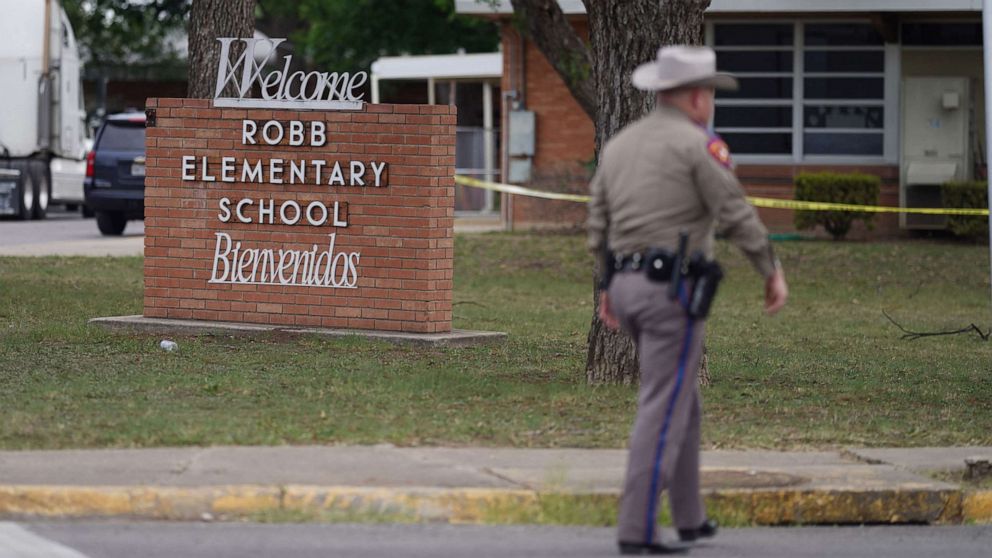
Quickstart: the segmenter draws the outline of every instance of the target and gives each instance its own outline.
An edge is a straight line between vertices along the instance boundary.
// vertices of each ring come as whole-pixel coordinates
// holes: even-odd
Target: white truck
[[[0,216],[14,216],[21,219],[43,219],[50,203],[64,204],[71,208],[84,203],[83,188],[87,134],[81,77],[81,64],[73,30],[59,0],[0,0],[0,134]]]

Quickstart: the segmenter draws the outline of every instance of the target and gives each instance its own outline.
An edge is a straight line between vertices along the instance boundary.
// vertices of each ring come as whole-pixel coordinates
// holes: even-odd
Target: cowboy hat
[[[648,91],[662,91],[685,87],[712,87],[717,89],[734,90],[738,89],[738,80],[731,74],[716,71],[716,56],[714,51],[707,47],[677,46],[666,46],[659,49],[656,60],[638,66],[632,75],[632,83],[638,89]]]

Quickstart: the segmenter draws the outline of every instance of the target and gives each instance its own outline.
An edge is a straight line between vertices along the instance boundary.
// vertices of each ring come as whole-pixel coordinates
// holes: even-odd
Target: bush
[[[948,182],[942,186],[941,191],[943,206],[947,208],[974,208],[985,209],[989,207],[988,200],[987,181],[972,181],[970,182]],[[949,215],[947,219],[948,229],[956,236],[979,239],[988,238],[988,216],[973,216]]]
[[[859,174],[815,173],[803,173],[796,177],[795,200],[864,205],[878,205],[881,180],[878,176]],[[840,211],[802,211],[796,210],[794,221],[798,230],[811,229],[821,224],[835,240],[842,239],[849,231],[854,221],[858,220],[863,221],[867,228],[872,229],[875,213]]]

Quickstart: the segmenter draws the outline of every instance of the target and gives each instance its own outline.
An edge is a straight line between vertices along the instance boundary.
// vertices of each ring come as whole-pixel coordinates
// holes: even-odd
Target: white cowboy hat
[[[638,89],[648,91],[661,91],[690,86],[703,87],[713,87],[717,89],[738,90],[738,80],[731,74],[716,71],[716,56],[714,51],[707,47],[677,46],[666,46],[659,49],[656,60],[638,66],[632,75],[632,83]]]

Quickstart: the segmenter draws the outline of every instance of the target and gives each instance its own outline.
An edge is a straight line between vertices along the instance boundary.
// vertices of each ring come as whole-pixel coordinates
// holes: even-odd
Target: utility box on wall
[[[531,111],[516,110],[509,113],[508,129],[509,135],[508,155],[509,159],[508,178],[511,183],[524,183],[530,180],[532,172],[532,164],[535,153],[536,133],[535,113]]]
[[[969,78],[941,77],[914,77],[905,79],[903,86],[902,147],[900,205],[904,207],[942,207],[941,184],[952,180],[966,180],[971,178],[971,83]],[[900,214],[900,226],[911,229],[942,229],[946,227],[946,217],[939,215]]]

